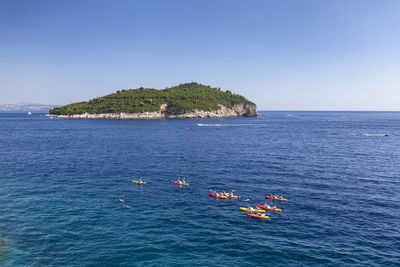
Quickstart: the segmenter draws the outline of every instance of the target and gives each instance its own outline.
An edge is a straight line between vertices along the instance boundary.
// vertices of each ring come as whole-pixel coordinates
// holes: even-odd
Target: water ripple
[[[398,231],[400,202],[400,138],[399,113],[374,113],[296,112],[295,116],[287,116],[287,112],[268,112],[267,117],[233,119],[121,121],[115,120],[49,120],[42,117],[6,114],[0,115],[0,237],[7,241],[0,248],[0,264],[7,266],[79,266],[83,265],[104,266],[198,266],[211,265],[248,266],[253,265],[298,266],[396,266],[400,260],[399,252],[400,236]],[[248,217],[238,208],[247,204],[247,198],[252,206],[268,201],[283,209],[281,213],[269,212],[270,220],[259,220]],[[208,196],[209,189],[229,191],[235,189],[240,199],[216,199]],[[288,202],[274,203],[263,198],[266,193],[281,194],[289,198]],[[171,181],[179,176],[186,176],[190,187],[178,187]],[[129,182],[134,176],[150,182],[143,187]],[[389,133],[388,137],[364,136],[363,133]]]

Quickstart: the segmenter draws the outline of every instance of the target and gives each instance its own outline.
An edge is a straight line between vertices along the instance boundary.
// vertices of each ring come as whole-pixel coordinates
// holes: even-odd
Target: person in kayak
[[[277,207],[275,206],[269,206],[268,203],[265,203],[265,205],[268,209],[269,208],[275,209]]]
[[[139,179],[139,182],[143,182],[142,179]]]

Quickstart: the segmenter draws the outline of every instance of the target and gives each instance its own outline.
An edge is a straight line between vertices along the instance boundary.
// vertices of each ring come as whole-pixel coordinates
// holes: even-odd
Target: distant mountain
[[[18,102],[20,103],[12,104],[8,104],[0,105],[0,112],[47,112],[52,108],[59,106],[57,105],[38,104],[26,102]]]

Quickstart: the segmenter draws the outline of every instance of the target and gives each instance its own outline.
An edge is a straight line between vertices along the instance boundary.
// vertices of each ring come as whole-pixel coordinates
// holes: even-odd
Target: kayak
[[[173,181],[173,183],[184,186],[189,186],[189,184],[188,183],[184,183],[176,181]]]
[[[252,208],[248,209],[250,208],[240,207],[240,210],[243,211],[252,212],[261,213],[265,213],[265,210]]]
[[[249,217],[260,218],[265,219],[269,219],[269,216],[263,215],[260,216],[260,215],[246,213],[247,216]]]
[[[217,198],[222,198],[224,199],[229,198],[225,195],[218,195],[213,193],[209,193],[209,195]]]
[[[287,199],[283,198],[279,198],[273,197],[266,195],[265,194],[265,198],[268,199],[278,200],[283,201],[287,201]]]
[[[222,195],[217,195],[213,193],[209,193],[209,195],[217,198],[221,198],[226,199],[227,197],[228,196]]]
[[[257,207],[267,210],[275,211],[279,212],[283,211],[281,209],[277,208],[271,208],[273,207],[268,208],[267,206],[261,205],[257,205]]]
[[[146,182],[142,181],[143,182],[133,180],[132,183],[139,184],[146,184]]]
[[[183,182],[179,183],[178,181],[173,181],[173,183],[184,186],[189,186],[189,184],[187,183],[181,183]]]
[[[224,196],[221,192],[219,196],[217,196],[217,195],[213,193],[209,193],[210,197],[211,196],[222,198],[238,198],[238,196],[232,195],[232,196],[228,194],[224,194]]]

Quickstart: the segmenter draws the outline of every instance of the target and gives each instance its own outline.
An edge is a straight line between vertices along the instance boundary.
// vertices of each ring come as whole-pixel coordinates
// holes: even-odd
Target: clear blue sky
[[[314,0],[247,0],[210,0],[155,1],[49,0],[0,0],[0,104],[24,101],[51,104],[65,104],[104,95],[125,88],[151,87],[160,89],[184,82],[194,81],[242,94],[258,104],[260,110],[400,110],[400,0],[336,0],[332,1]]]

